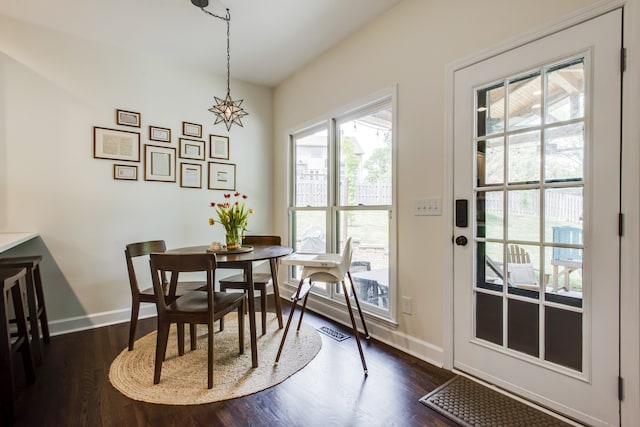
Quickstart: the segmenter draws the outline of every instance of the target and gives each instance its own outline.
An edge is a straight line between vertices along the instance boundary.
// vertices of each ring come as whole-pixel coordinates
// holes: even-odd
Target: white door
[[[454,197],[456,201],[454,260],[454,367],[589,425],[619,425],[618,381],[619,329],[619,252],[618,219],[620,199],[620,92],[621,10],[617,10],[454,72]],[[464,212],[468,212],[468,224],[464,224]]]

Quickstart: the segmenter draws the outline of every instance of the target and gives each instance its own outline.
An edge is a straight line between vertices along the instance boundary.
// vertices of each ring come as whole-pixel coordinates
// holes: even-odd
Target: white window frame
[[[397,279],[397,143],[397,103],[396,86],[381,91],[351,105],[326,115],[310,124],[298,127],[289,133],[288,190],[287,210],[288,214],[287,228],[292,245],[294,233],[293,216],[294,211],[325,211],[327,219],[326,252],[339,252],[337,239],[338,235],[336,220],[339,211],[360,210],[389,210],[389,300],[387,309],[365,304],[360,305],[368,316],[391,322],[395,325],[397,316]],[[377,110],[384,106],[389,106],[392,111],[392,197],[390,205],[374,206],[342,206],[338,204],[338,175],[339,161],[337,149],[339,143],[337,123],[352,120],[357,117]],[[328,129],[328,190],[326,206],[314,207],[295,207],[295,140],[312,134],[323,129]],[[319,307],[345,305],[343,296],[332,290],[331,285],[324,289],[318,286],[310,296],[310,303],[321,300]],[[286,275],[286,283],[293,288],[299,284],[292,277],[290,268]]]

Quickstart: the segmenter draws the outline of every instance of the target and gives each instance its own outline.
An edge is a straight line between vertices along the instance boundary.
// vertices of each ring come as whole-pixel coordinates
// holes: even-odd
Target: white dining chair
[[[345,280],[348,276],[351,289],[363,326],[366,340],[370,338],[351,275],[349,270],[352,256],[352,243],[350,237],[346,243],[342,254],[315,254],[295,253],[281,259],[281,264],[285,265],[302,267],[301,277],[295,294],[291,297],[292,305],[276,358],[276,363],[278,363],[297,304],[301,300],[303,300],[297,331],[300,329],[309,293],[313,286],[313,282],[341,283],[347,308],[349,313],[365,376],[369,375],[362,347]]]

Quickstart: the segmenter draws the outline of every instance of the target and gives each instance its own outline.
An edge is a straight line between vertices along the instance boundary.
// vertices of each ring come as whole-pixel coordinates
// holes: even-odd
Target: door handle
[[[457,238],[456,236],[455,243],[459,246],[466,246],[468,242],[468,239],[464,236],[458,236]]]

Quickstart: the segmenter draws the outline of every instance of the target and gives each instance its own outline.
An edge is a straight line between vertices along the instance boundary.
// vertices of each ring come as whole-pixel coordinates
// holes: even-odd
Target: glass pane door
[[[583,235],[584,139],[584,58],[580,57],[529,72],[476,90],[476,187],[475,192],[477,221],[476,240],[478,258],[476,275],[475,336],[511,352],[579,371],[583,370],[582,309],[583,304],[582,255],[584,248]]]
[[[616,10],[459,68],[453,75],[453,199],[461,216],[467,200],[472,221],[454,221],[453,264],[453,367],[459,370],[589,425],[619,425],[619,405],[616,383],[619,370],[619,251],[621,75],[619,65],[621,38],[621,10]]]

